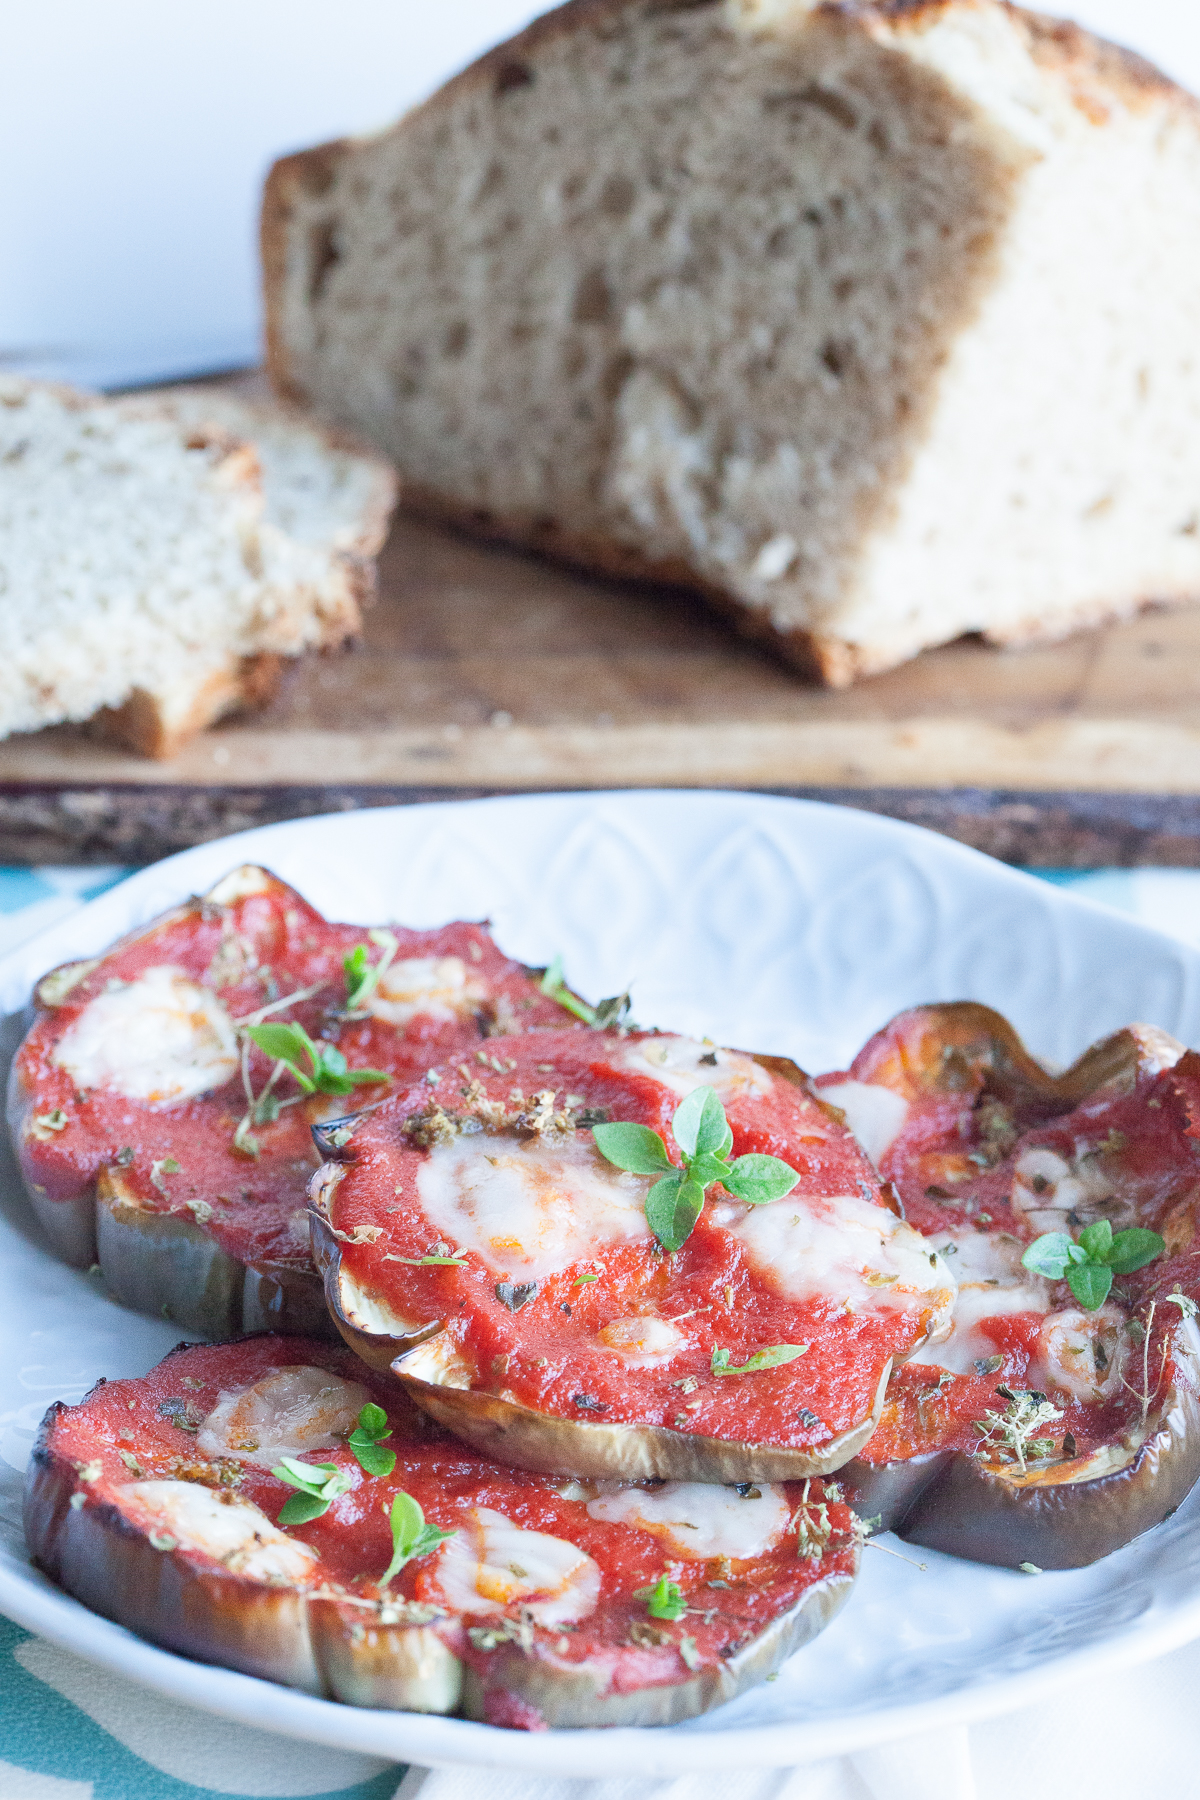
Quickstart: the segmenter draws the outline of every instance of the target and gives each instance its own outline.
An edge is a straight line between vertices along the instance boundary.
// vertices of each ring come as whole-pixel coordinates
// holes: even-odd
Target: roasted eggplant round
[[[873,1431],[890,1367],[947,1326],[954,1283],[939,1255],[896,1217],[872,1169],[839,1119],[821,1105],[796,1067],[666,1035],[543,1033],[534,1038],[494,1040],[473,1059],[346,1125],[346,1140],[314,1181],[312,1243],[333,1315],[349,1344],[376,1369],[392,1369],[419,1405],[477,1448],[525,1468],[592,1477],[730,1481],[781,1480],[831,1472],[849,1459]],[[716,1094],[734,1158],[779,1159],[792,1186],[783,1198],[750,1203],[714,1181],[685,1238],[668,1249],[654,1215],[652,1182],[676,1172],[672,1120],[683,1097]],[[601,1127],[621,1123],[653,1137],[662,1159],[649,1176],[617,1168],[600,1153]]]
[[[869,1043],[846,1076],[821,1078],[818,1090],[854,1114],[914,1221],[957,1271],[958,1289],[952,1333],[892,1375],[878,1432],[844,1473],[860,1507],[916,1543],[989,1562],[1050,1568],[1082,1567],[1170,1515],[1200,1474],[1200,1344],[1193,1319],[1200,1294],[1200,1263],[1190,1251],[1200,1190],[1200,1059],[1154,1028],[1135,1027],[1102,1041],[1061,1077],[1041,1076],[1009,1025],[979,1007],[926,1007],[901,1016]],[[1051,1231],[1076,1238],[1100,1220],[1113,1232],[1136,1227],[1161,1233],[1168,1256],[1113,1281],[1111,1296],[1083,1306],[1067,1284],[1030,1271],[1022,1259],[1030,1242]]]
[[[847,1598],[857,1570],[861,1535],[853,1513],[818,1483],[757,1487],[592,1485],[512,1472],[463,1448],[341,1348],[309,1340],[264,1336],[218,1347],[182,1346],[146,1377],[100,1384],[80,1405],[51,1407],[27,1476],[25,1516],[29,1548],[48,1574],[92,1608],[172,1650],[357,1705],[450,1713],[515,1727],[659,1724],[690,1718],[761,1680],[826,1624]]]
[[[267,1327],[322,1333],[330,1329],[308,1246],[306,1186],[317,1162],[310,1127],[413,1078],[438,1057],[469,1055],[487,1032],[563,1024],[570,1016],[477,926],[459,924],[428,932],[364,930],[328,923],[292,889],[257,867],[243,867],[202,897],[167,913],[97,958],[60,967],[38,983],[36,1020],[14,1060],[9,1095],[10,1126],[31,1203],[57,1254],[78,1267],[99,1263],[111,1292],[125,1304],[212,1337]]]

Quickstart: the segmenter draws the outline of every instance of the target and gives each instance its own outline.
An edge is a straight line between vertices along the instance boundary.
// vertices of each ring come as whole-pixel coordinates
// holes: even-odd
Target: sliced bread
[[[1076,28],[991,0],[573,0],[483,59],[384,134],[326,145],[276,163],[267,183],[262,224],[271,373],[279,390],[366,434],[397,460],[409,497],[472,528],[612,571],[649,573],[695,585],[826,681],[841,684],[968,631],[1014,644],[1200,593],[1200,107],[1147,65]]]
[[[269,693],[280,657],[339,643],[356,630],[396,492],[391,469],[279,406],[260,406],[202,388],[116,401],[0,376],[0,704],[0,735],[87,718],[146,755],[166,756],[220,715]]]

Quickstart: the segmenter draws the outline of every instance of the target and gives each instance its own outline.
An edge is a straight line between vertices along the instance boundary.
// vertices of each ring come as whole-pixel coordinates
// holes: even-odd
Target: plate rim
[[[289,1737],[438,1768],[493,1766],[549,1775],[592,1775],[601,1750],[606,1774],[669,1775],[715,1768],[792,1766],[995,1716],[1058,1691],[1080,1677],[1137,1666],[1200,1636],[1200,1596],[1165,1611],[1159,1603],[1161,1576],[1151,1579],[1154,1601],[1147,1613],[1107,1637],[988,1681],[977,1681],[949,1693],[833,1717],[711,1731],[672,1727],[515,1732],[469,1721],[394,1711],[356,1708],[177,1654],[144,1640],[56,1589],[31,1564],[27,1574],[0,1566],[0,1610],[24,1629],[169,1699]],[[756,806],[783,817],[839,815],[861,829],[1004,887],[1034,893],[1051,913],[1084,913],[1117,923],[1131,940],[1167,946],[1200,978],[1200,952],[1147,924],[918,825],[831,803],[748,790],[641,788],[551,791],[333,812],[261,825],[182,850],[140,869],[0,958],[0,994],[24,987],[22,1006],[36,977],[76,931],[120,908],[132,888],[154,889],[182,867],[227,857],[230,867],[264,839],[299,836],[365,813],[383,830],[389,817],[435,817],[503,808],[537,808],[554,801],[595,805],[668,799],[673,806]],[[178,899],[191,891],[185,880],[177,885]]]

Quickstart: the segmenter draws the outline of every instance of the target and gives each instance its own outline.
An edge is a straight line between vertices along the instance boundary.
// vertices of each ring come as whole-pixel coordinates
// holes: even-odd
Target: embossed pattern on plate
[[[637,1018],[795,1057],[811,1069],[839,1066],[890,1014],[916,1001],[973,998],[1001,1008],[1039,1054],[1063,1063],[1103,1032],[1139,1017],[1200,1043],[1200,955],[1145,928],[932,835],[865,814],[749,794],[648,793],[530,797],[374,811],[271,826],[186,852],[135,876],[0,963],[0,1012],[24,1007],[34,979],[55,962],[88,953],[244,860],[262,860],[333,917],[427,925],[455,916],[490,917],[506,951],[538,963],[561,951],[569,979],[587,994],[612,993],[631,981]],[[1057,1681],[1156,1655],[1200,1632],[1200,1505],[1194,1495],[1169,1523],[1091,1569],[1034,1578],[926,1554],[927,1569],[871,1551],[857,1593],[834,1625],[769,1684],[691,1725],[662,1731],[524,1734],[467,1723],[345,1708],[172,1656],[89,1614],[29,1568],[19,1524],[20,1473],[40,1414],[51,1398],[77,1399],[97,1376],[143,1372],[177,1339],[173,1327],[118,1310],[88,1276],[64,1269],[45,1253],[6,1160],[0,1166],[0,1608],[33,1630],[176,1697],[280,1732],[430,1765],[489,1764],[543,1773],[673,1775],[689,1770],[790,1764],[1043,1698]],[[9,1021],[6,1058],[20,1027]]]

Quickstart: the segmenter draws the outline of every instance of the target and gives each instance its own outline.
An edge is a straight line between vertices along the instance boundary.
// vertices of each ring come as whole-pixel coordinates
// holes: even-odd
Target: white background
[[[3,19],[5,92],[0,121],[0,363],[102,384],[242,364],[256,359],[259,324],[255,228],[260,181],[273,156],[334,136],[381,126],[475,55],[545,9],[532,0],[79,0],[9,0]],[[1146,55],[1200,92],[1200,5],[1196,0],[1079,0],[1065,11]]]

